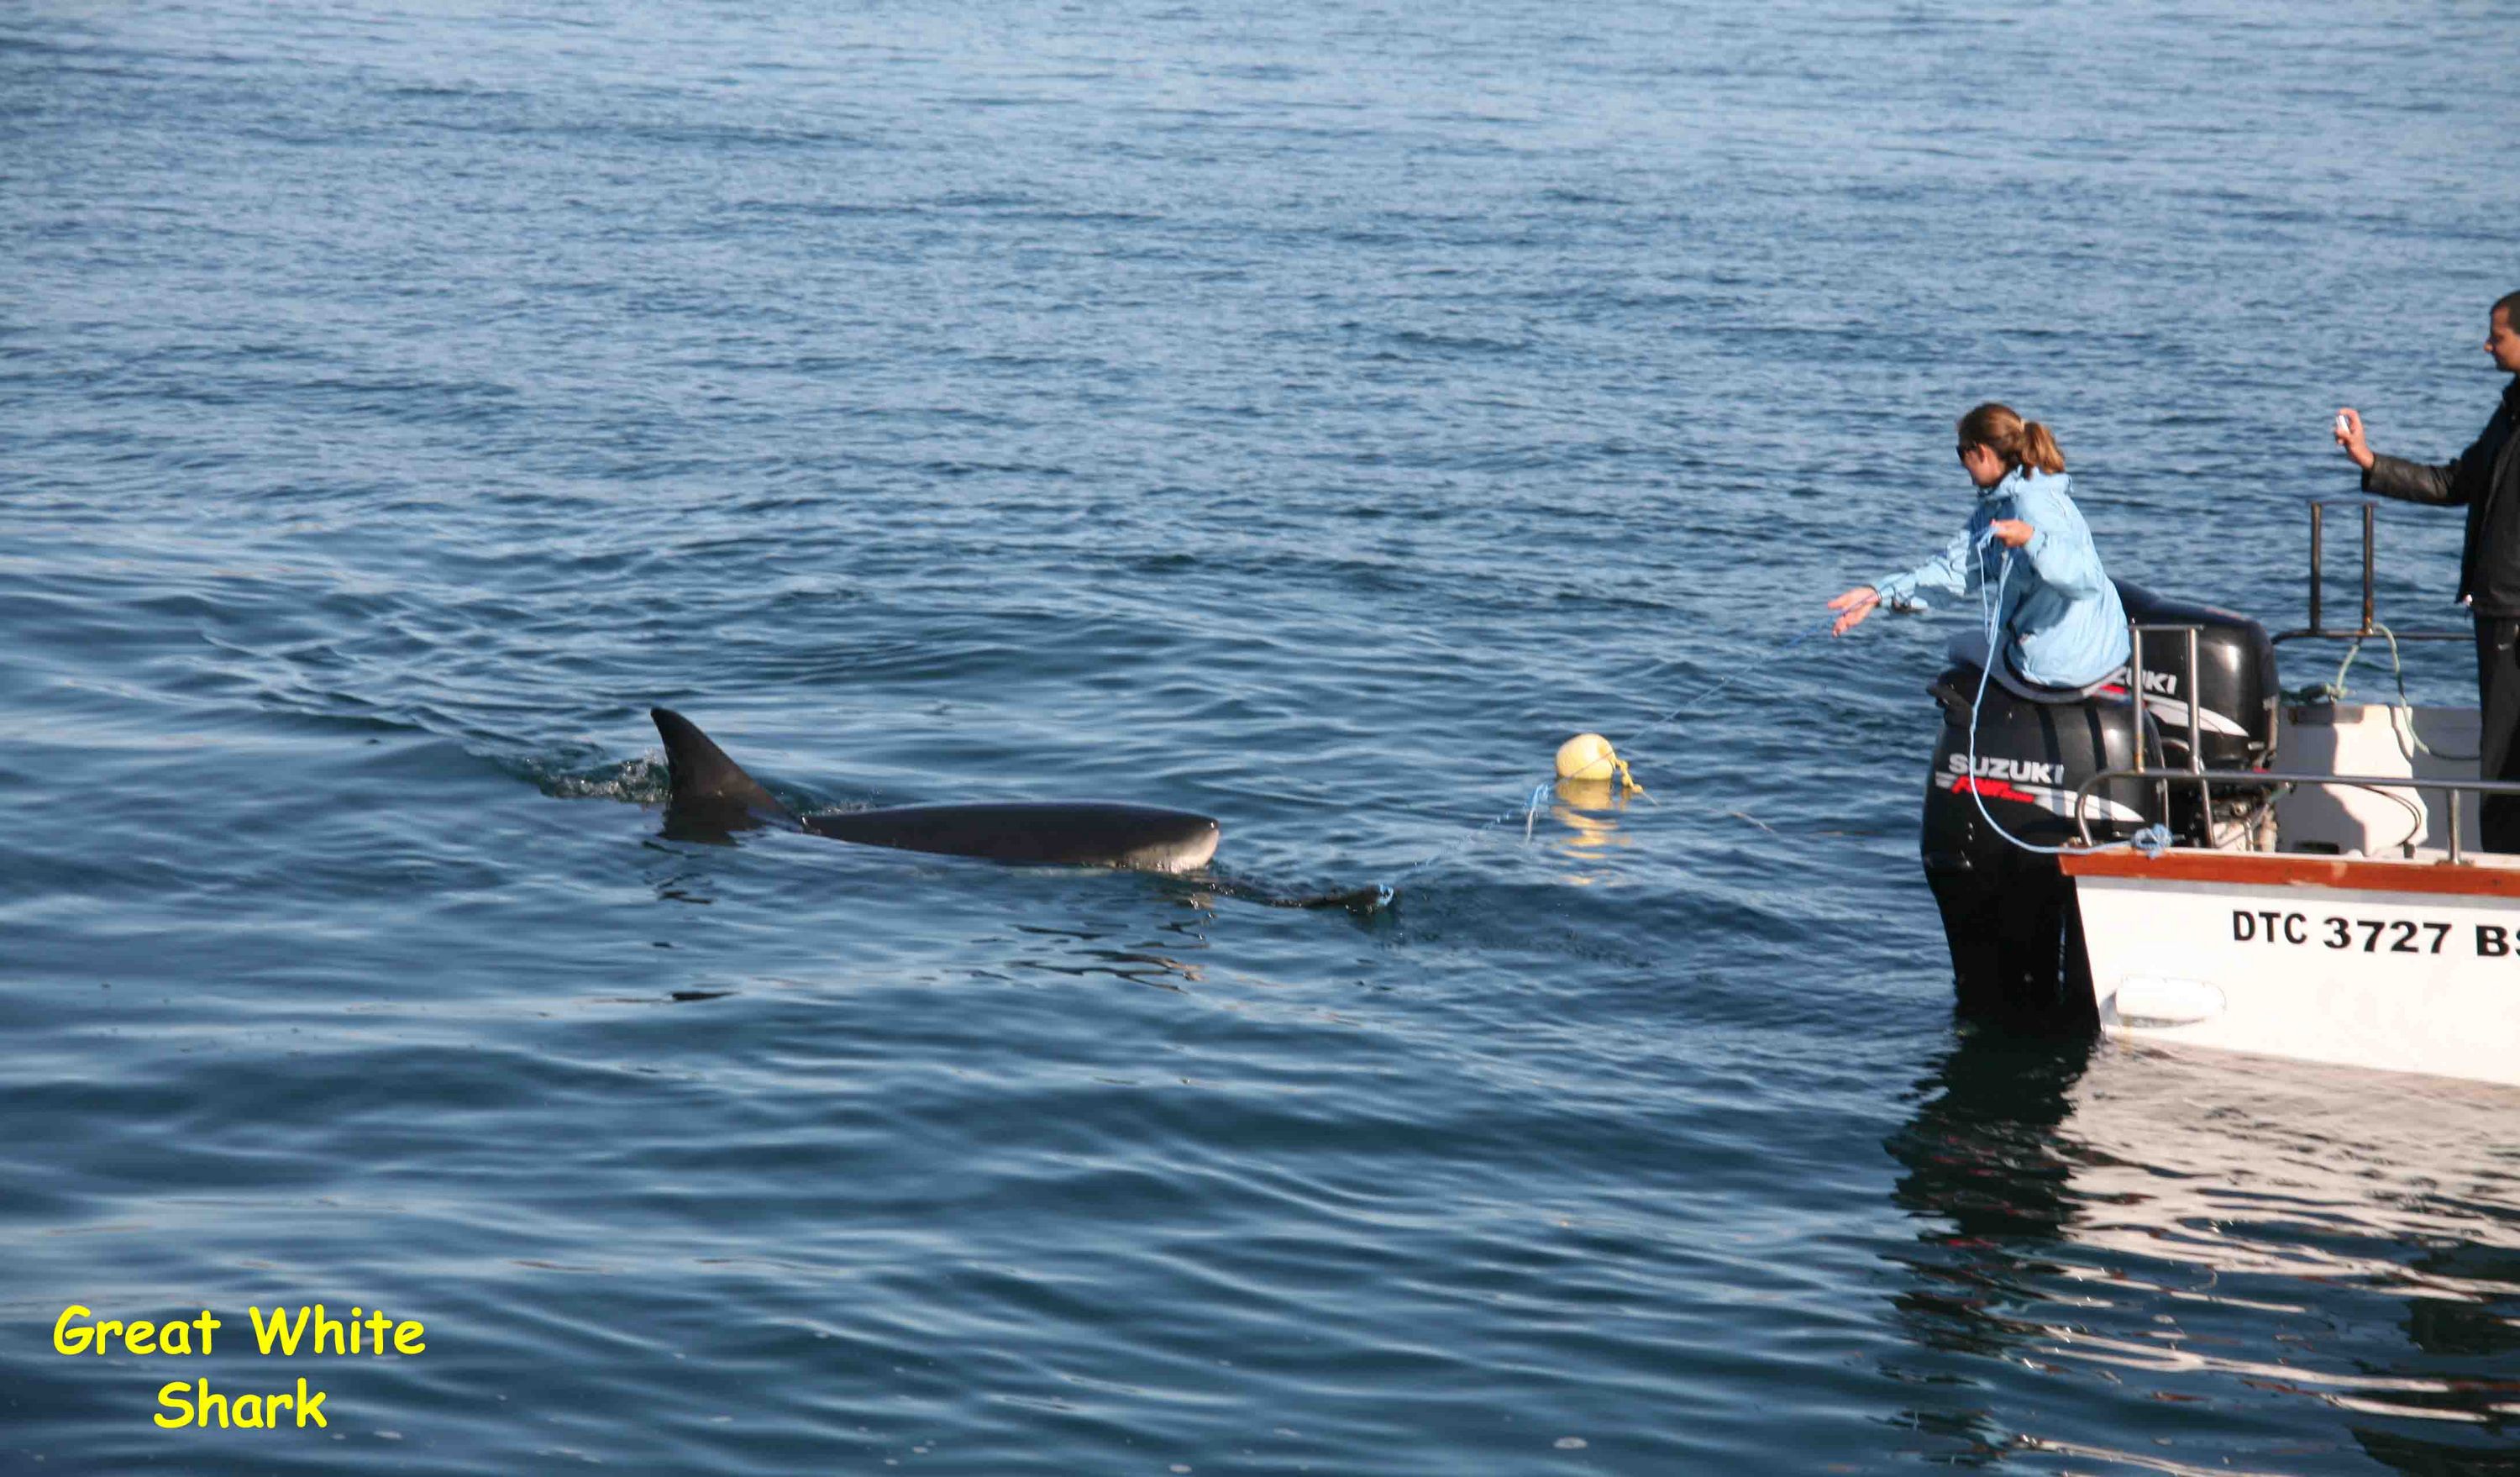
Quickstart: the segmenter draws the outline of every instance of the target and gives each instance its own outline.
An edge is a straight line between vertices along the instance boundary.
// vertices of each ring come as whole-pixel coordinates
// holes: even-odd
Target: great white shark
[[[673,710],[658,707],[650,713],[665,744],[669,772],[671,820],[724,830],[766,822],[854,843],[1023,864],[1109,867],[1163,873],[1187,872],[1207,865],[1217,849],[1222,828],[1216,819],[1184,811],[1131,804],[1077,802],[928,804],[797,816],[750,777],[698,727]]]

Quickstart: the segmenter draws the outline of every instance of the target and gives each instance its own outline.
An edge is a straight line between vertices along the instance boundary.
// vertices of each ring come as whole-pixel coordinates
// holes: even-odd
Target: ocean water
[[[1914,835],[1946,611],[1798,646],[1827,596],[1934,549],[1966,511],[1951,423],[2000,397],[2053,425],[2113,573],[2299,625],[2306,501],[2354,491],[2324,425],[2353,403],[2383,449],[2446,459],[2500,391],[2476,343],[2515,272],[2509,8],[2193,1],[2044,11],[1937,0],[1719,6],[1048,4],[348,8],[34,2],[0,15],[0,1466],[12,1471],[869,1473],[2509,1472],[2520,1468],[2520,1097],[2485,1088],[1986,1034],[1959,1026]],[[1011,869],[756,831],[721,845],[664,834],[652,704],[681,708],[799,805],[1104,797],[1202,809],[1225,827],[1214,877]],[[247,1314],[322,1302],[425,1323],[412,1357],[257,1358]],[[2378,599],[2399,627],[2452,626],[2455,517],[2389,509]],[[160,1430],[160,1384],[289,1390],[326,1391],[325,1428]],[[1557,741],[1585,728],[1622,737],[1651,798],[1522,809]],[[209,1358],[56,1353],[70,1304],[110,1319],[221,1318]],[[1385,912],[1276,910],[1246,897],[1388,883]],[[2454,699],[2466,658],[2434,646],[2408,654],[2418,697]],[[2295,646],[2286,683],[2324,680],[2340,650]]]

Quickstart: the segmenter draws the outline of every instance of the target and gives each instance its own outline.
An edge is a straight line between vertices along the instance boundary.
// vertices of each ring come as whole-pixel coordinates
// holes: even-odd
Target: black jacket
[[[2520,618],[2520,377],[2515,377],[2478,439],[2457,458],[2438,468],[2381,455],[2361,477],[2364,492],[2422,504],[2466,506],[2468,515],[2457,597],[2479,613],[2504,619]]]

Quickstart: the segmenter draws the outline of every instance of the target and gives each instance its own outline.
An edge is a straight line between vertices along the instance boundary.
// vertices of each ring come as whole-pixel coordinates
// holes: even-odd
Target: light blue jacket
[[[2069,477],[2015,469],[1992,488],[1983,489],[1967,525],[1943,554],[1912,570],[1872,582],[1884,604],[1897,609],[1924,587],[1965,597],[1979,590],[1981,554],[1976,546],[1992,522],[2009,517],[2029,522],[2037,532],[2018,552],[1992,541],[1983,551],[1983,578],[1989,586],[2003,582],[2000,630],[2008,638],[2007,654],[2015,673],[2043,686],[2075,688],[2096,683],[2127,662],[2130,652],[2127,619],[2116,591],[2104,572],[2085,521],[2068,495]]]

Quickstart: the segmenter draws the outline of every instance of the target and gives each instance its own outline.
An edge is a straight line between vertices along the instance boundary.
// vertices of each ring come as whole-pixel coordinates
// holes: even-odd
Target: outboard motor
[[[2141,667],[2144,708],[2151,721],[2146,737],[2146,760],[2155,767],[2183,768],[2189,764],[2190,704],[2194,702],[2202,768],[2235,770],[2266,768],[2272,755],[2279,690],[2273,645],[2261,624],[2227,609],[2162,598],[2131,583],[2115,581],[2122,604],[2136,626],[2197,627],[2196,671],[2189,672],[2185,632],[2177,629],[2142,631],[2139,660],[2115,679],[2121,686],[2132,682],[2134,665]],[[2216,788],[2212,821],[2202,816],[2194,787],[2170,785],[2170,824],[2182,844],[2204,846],[2243,845],[2253,828],[2271,824],[2270,789]]]
[[[2138,722],[2145,722],[2145,758],[2154,768],[2187,765],[2188,702],[2195,701],[2204,768],[2263,769],[2272,751],[2277,686],[2272,646],[2260,625],[2232,612],[2164,599],[2120,583],[2121,599],[2134,624],[2199,627],[2195,671],[2188,668],[2183,631],[2147,632],[2142,639],[2145,701],[2139,718],[2124,670],[2090,693],[2029,698],[1998,682],[1986,682],[1971,759],[1970,725],[1982,679],[1976,666],[1955,665],[1931,687],[1944,719],[1925,796],[1921,840],[1922,863],[1945,926],[1961,1012],[2038,1028],[2096,1028],[2096,1013],[2073,889],[2052,856],[2023,847],[2079,845],[2075,795],[2093,775],[2136,764]],[[2235,824],[2266,812],[2265,793],[2217,791],[2210,829],[2192,786],[2170,784],[2168,821],[2182,845],[2236,839]],[[2094,787],[2084,807],[2092,843],[2123,840],[2161,816],[2162,787],[2120,779]]]
[[[2073,812],[2078,791],[2095,773],[2134,764],[2137,715],[2122,687],[2088,696],[2060,693],[2055,701],[2032,700],[1995,682],[1986,683],[1971,767],[1970,715],[1982,675],[1971,665],[1947,670],[1930,690],[1942,707],[1943,724],[1925,795],[1921,839],[1923,866],[1944,922],[1961,1012],[2035,1026],[2097,1025],[2071,886],[2052,856],[2024,849],[1998,831],[2039,847],[2079,844]],[[2141,808],[2142,785],[2119,780],[2093,789],[2086,810],[2093,842],[2127,838],[2149,820]]]

